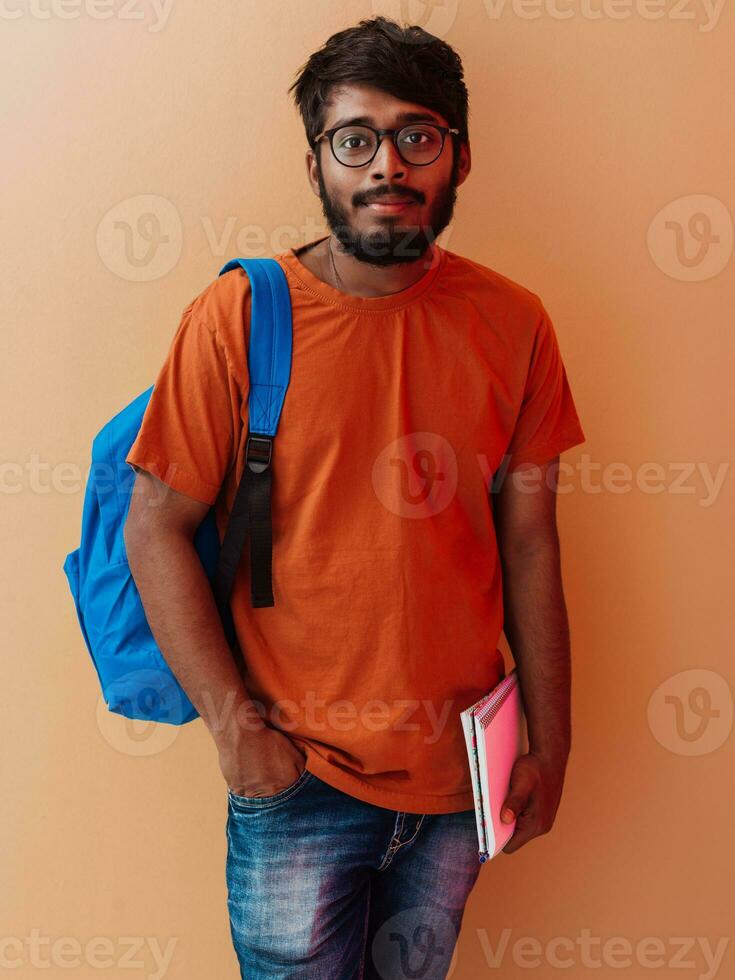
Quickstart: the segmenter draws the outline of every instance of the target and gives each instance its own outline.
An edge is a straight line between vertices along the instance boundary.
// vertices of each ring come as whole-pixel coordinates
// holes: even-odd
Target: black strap
[[[255,607],[275,606],[272,588],[272,539],[271,506],[272,473],[271,466],[273,437],[249,434],[247,439],[244,470],[237,490],[221,547],[214,582],[214,594],[230,647],[238,646],[229,604],[235,577],[243,552],[249,529],[250,534],[251,604]]]
[[[274,607],[272,587],[272,536],[271,503],[272,476],[271,461],[273,441],[271,437],[249,435],[246,451],[246,469],[248,473],[246,495],[250,536],[251,600],[253,607]]]

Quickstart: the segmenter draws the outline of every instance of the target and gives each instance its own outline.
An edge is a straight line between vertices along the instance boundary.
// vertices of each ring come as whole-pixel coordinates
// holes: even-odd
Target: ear
[[[471,150],[469,140],[460,144],[459,153],[459,162],[457,176],[457,184],[458,186],[464,182],[470,173],[471,167]]]
[[[305,162],[306,160],[307,176],[313,193],[318,197],[320,196],[318,178],[317,174],[318,168],[317,155],[311,147],[306,152]]]

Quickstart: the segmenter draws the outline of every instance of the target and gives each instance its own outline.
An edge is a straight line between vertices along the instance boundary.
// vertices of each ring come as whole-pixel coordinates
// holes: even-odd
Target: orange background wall
[[[564,797],[552,833],[484,866],[468,907],[453,969],[455,978],[735,976],[732,936],[733,717],[733,340],[735,187],[732,182],[735,9],[691,0],[506,0],[403,4],[404,16],[445,38],[463,57],[470,94],[473,168],[441,244],[520,281],[542,297],[555,323],[587,443],[567,453],[559,511],[565,589],[572,631],[574,735]],[[96,10],[91,0],[36,0],[35,6],[7,0],[0,14],[4,103],[2,309],[4,632],[0,955],[17,960],[17,944],[33,935],[72,942],[44,973],[45,977],[155,976],[152,944],[174,952],[161,977],[237,977],[225,906],[225,786],[204,726],[136,728],[105,712],[60,566],[76,545],[91,438],[107,419],[153,382],[185,306],[233,255],[268,255],[324,233],[320,205],[306,184],[304,130],[285,92],[297,68],[330,34],[376,12],[401,17],[399,2],[184,2],[157,8],[148,0]],[[107,937],[114,965],[101,971],[89,949],[94,937]],[[138,937],[137,969],[124,972],[125,937]],[[160,223],[152,244],[143,241],[145,213]],[[27,944],[17,976],[36,976]]]

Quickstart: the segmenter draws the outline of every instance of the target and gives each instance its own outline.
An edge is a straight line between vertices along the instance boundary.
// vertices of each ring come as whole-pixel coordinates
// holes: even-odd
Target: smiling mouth
[[[366,207],[378,213],[390,214],[395,213],[399,213],[417,202],[408,198],[395,198],[397,199],[379,200],[367,203]]]

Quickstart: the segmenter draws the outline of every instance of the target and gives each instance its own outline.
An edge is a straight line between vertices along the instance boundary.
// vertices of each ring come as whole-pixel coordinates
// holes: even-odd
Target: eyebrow
[[[395,117],[395,121],[399,124],[403,124],[415,122],[432,122],[438,125],[442,125],[440,119],[428,112],[409,112],[401,112]],[[333,125],[325,128],[332,129],[350,125],[365,125],[376,126],[373,116],[363,116],[365,115],[338,120]]]

